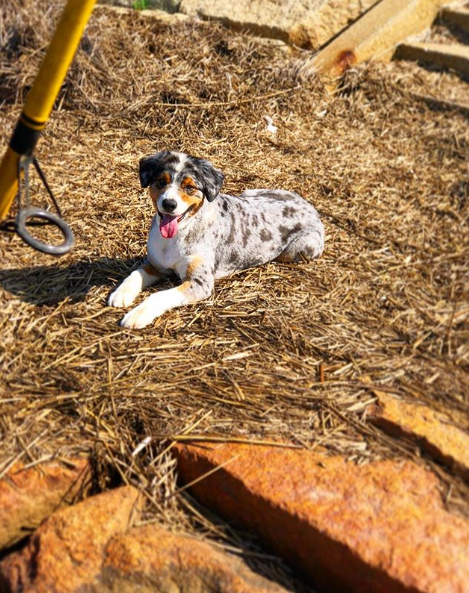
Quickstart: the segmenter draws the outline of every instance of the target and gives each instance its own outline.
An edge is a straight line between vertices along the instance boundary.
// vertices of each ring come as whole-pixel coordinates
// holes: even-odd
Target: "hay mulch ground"
[[[187,508],[194,504],[188,496],[168,496],[176,491],[175,468],[168,451],[175,440],[206,438],[261,442],[282,441],[306,448],[321,446],[359,462],[398,455],[416,456],[413,447],[386,437],[366,422],[366,407],[374,400],[373,385],[444,411],[462,428],[469,429],[469,256],[468,111],[457,102],[467,91],[467,84],[450,73],[430,73],[407,64],[375,65],[349,76],[343,92],[332,100],[305,67],[308,57],[208,24],[189,22],[170,27],[133,12],[123,16],[99,7],[93,16],[37,153],[76,236],[76,248],[58,261],[30,250],[14,235],[3,233],[0,238],[1,258],[1,470],[19,457],[26,463],[87,452],[122,479],[143,487],[152,503],[147,514],[175,527],[222,535],[235,548],[236,535]],[[291,265],[274,263],[219,281],[212,300],[168,313],[147,329],[133,332],[118,327],[122,312],[105,306],[109,293],[143,257],[152,214],[150,200],[138,183],[138,159],[166,147],[209,158],[226,173],[226,193],[257,187],[289,188],[315,204],[326,226],[326,252],[318,261]],[[45,2],[28,1],[3,7],[0,26],[1,126],[4,148],[48,41],[55,16]],[[452,508],[466,512],[464,486],[440,470],[451,492]],[[279,133],[271,135],[262,116],[271,115]],[[136,455],[131,454],[144,439],[151,441]],[[434,99],[450,95],[453,107]],[[105,488],[109,473],[103,472],[100,486]]]

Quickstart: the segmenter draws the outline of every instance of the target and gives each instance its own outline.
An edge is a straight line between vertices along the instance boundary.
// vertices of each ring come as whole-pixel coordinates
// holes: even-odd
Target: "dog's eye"
[[[198,189],[194,186],[190,185],[184,187],[184,191],[189,195],[193,195],[197,190]]]
[[[155,183],[156,188],[161,189],[167,185],[167,182],[165,178],[160,178],[156,180]]]

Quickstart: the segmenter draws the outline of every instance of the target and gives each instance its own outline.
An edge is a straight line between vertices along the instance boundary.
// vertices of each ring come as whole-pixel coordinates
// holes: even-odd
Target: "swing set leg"
[[[31,155],[42,131],[50,116],[55,101],[77,48],[85,27],[89,19],[96,0],[68,0],[52,39],[37,76],[27,98],[23,109],[11,138],[8,148],[0,164],[0,221],[4,220],[7,216],[18,190],[18,174],[20,157],[24,155]]]

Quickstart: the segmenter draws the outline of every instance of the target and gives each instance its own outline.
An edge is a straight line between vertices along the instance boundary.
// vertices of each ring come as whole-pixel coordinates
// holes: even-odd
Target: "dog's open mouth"
[[[160,218],[160,231],[163,238],[169,239],[175,236],[178,230],[179,223],[183,220],[190,210],[192,210],[193,206],[190,206],[182,215],[174,216],[167,214],[162,213],[158,211],[158,214]]]

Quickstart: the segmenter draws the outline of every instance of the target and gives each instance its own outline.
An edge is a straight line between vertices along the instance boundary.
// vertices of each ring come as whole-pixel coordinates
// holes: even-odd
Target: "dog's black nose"
[[[176,200],[164,198],[162,202],[162,206],[166,212],[171,212],[175,210],[177,206],[177,204]]]

